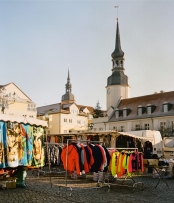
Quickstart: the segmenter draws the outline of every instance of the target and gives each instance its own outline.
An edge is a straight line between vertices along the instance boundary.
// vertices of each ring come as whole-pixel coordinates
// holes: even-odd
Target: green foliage
[[[94,107],[93,118],[105,117],[103,115],[103,113],[101,109],[99,101],[98,101],[95,108]]]

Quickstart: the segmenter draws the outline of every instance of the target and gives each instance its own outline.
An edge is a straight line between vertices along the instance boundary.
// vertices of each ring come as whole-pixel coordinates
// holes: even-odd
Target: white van
[[[167,159],[171,158],[172,160],[174,157],[174,137],[164,137],[163,140],[163,150],[164,158]]]

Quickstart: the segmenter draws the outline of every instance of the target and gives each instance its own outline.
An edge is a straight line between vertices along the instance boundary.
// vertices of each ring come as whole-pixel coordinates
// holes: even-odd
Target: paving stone
[[[23,202],[27,203],[34,202],[39,202],[68,203],[74,203],[72,202],[81,203],[99,203],[97,202],[106,203],[123,203],[129,202],[133,203],[137,202],[148,203],[154,202],[159,203],[173,203],[174,195],[174,180],[166,180],[169,186],[169,188],[161,181],[155,190],[155,186],[158,180],[151,177],[145,177],[136,177],[134,178],[136,182],[144,182],[144,190],[139,189],[138,186],[133,192],[133,188],[124,186],[118,186],[112,185],[111,184],[109,194],[108,191],[109,186],[101,187],[97,189],[91,189],[91,187],[96,187],[96,183],[91,180],[68,180],[68,187],[65,187],[65,178],[60,178],[52,179],[52,188],[50,183],[50,179],[46,177],[38,178],[27,178],[27,188],[20,188],[4,190],[2,188],[0,191],[0,203],[8,203]],[[125,181],[124,185],[129,182],[129,186],[134,183],[131,181]],[[72,187],[72,191],[70,190]]]

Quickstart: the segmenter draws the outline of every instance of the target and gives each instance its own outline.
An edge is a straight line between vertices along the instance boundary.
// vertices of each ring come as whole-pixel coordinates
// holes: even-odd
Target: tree
[[[93,118],[105,117],[103,115],[103,111],[101,109],[99,101],[98,101],[95,108],[94,109],[93,114]]]

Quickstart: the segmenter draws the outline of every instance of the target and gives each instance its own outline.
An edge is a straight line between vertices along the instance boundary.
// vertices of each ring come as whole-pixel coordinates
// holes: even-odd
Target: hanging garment
[[[107,161],[107,165],[104,169],[104,172],[107,172],[108,171],[108,167],[110,163],[111,157],[109,152],[105,146],[101,146],[104,148],[106,156]]]
[[[91,167],[90,171],[93,172],[98,172],[100,168],[102,161],[101,152],[99,148],[92,144],[89,144],[90,149],[91,147],[93,158],[94,156],[94,162],[92,166]]]
[[[33,144],[33,160],[32,165],[36,167],[43,167],[45,162],[44,147],[43,143],[44,135],[44,129],[42,127],[38,127],[34,126],[33,129],[33,135],[34,139]]]
[[[18,156],[18,137],[16,136],[15,135],[13,130],[8,128],[7,131],[7,166],[10,167],[17,167],[18,165],[18,159],[19,161]]]
[[[77,174],[80,175],[79,157],[79,155],[77,149],[74,145],[70,144],[68,146],[68,154],[66,154],[67,150],[67,146],[66,146],[62,149],[61,160],[62,160],[64,169],[69,171],[70,172],[74,172],[75,170]],[[67,166],[66,163],[66,158],[67,160]]]
[[[90,172],[91,170],[91,168],[94,163],[94,159],[91,148],[89,146],[85,146],[84,148],[86,153],[86,158],[89,170]]]
[[[5,168],[7,164],[7,158],[6,160],[7,156],[7,142],[6,127],[6,123],[1,121],[0,122],[0,168]]]
[[[118,152],[114,152],[112,155],[111,163],[112,161],[111,166],[111,172],[114,177],[117,173],[117,176],[120,172],[119,163],[120,163],[119,159],[120,153]]]
[[[85,173],[88,173],[89,171],[89,166],[87,160],[85,147],[81,144],[83,154],[84,158],[84,162],[83,165]]]
[[[100,167],[100,171],[103,171],[104,169],[107,165],[107,161],[105,152],[102,146],[97,144],[96,143],[97,148],[98,146],[101,152],[102,160]]]

